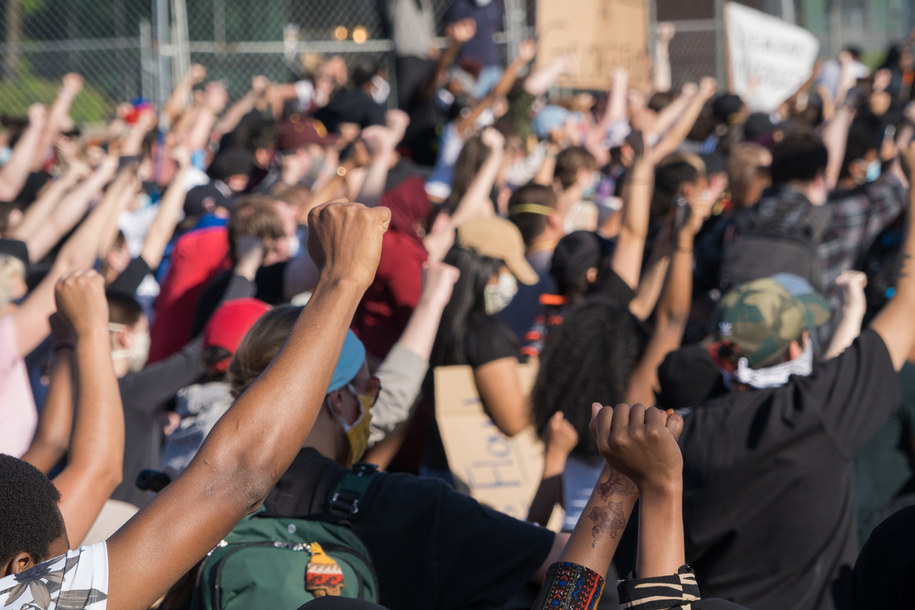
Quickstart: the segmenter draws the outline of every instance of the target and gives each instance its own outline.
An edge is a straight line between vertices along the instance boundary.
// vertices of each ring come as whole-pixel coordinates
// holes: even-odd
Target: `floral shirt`
[[[0,578],[0,610],[104,610],[107,606],[108,570],[107,548],[103,541],[51,559],[23,572]]]

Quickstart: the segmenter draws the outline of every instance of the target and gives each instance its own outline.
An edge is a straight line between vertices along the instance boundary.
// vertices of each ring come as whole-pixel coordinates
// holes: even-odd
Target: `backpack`
[[[329,494],[327,513],[318,518],[298,519],[270,515],[262,508],[241,521],[202,562],[199,568],[191,607],[196,610],[292,609],[314,599],[328,595],[378,602],[379,587],[368,551],[349,526],[348,520],[358,514],[360,504],[377,472],[374,465],[358,464],[345,472],[342,478]]]
[[[720,278],[720,290],[724,293],[742,283],[771,276],[778,273],[791,273],[806,279],[817,291],[822,289],[821,264],[813,231],[806,222],[807,211],[802,205],[792,208],[782,209],[761,218],[750,210],[735,217],[733,227],[733,237],[725,242]]]

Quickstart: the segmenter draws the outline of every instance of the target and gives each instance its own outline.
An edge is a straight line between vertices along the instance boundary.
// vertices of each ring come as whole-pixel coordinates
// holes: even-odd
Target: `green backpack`
[[[378,602],[378,583],[368,551],[345,521],[358,513],[359,505],[376,473],[374,465],[358,464],[346,472],[329,497],[329,514],[326,520],[308,520],[270,516],[262,508],[242,520],[202,562],[198,571],[192,606],[195,610],[293,610],[317,597],[332,595]]]

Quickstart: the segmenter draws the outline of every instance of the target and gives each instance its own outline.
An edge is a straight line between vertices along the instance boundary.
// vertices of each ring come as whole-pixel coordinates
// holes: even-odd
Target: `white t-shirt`
[[[89,610],[103,610],[107,608],[108,566],[107,549],[104,541],[68,553],[42,563],[26,571],[0,578],[0,610],[36,609],[53,610],[60,608],[81,608]]]

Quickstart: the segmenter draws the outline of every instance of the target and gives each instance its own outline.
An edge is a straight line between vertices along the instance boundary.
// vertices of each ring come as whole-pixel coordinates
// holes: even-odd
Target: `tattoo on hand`
[[[602,500],[607,501],[611,495],[626,496],[637,492],[636,487],[628,477],[614,470],[610,474],[609,478],[605,481],[599,484],[596,488]]]
[[[592,531],[592,548],[595,548],[597,542],[601,535],[608,535],[614,539],[618,539],[621,535],[627,521],[622,506],[622,502],[613,502],[604,507],[596,506],[591,509],[587,516],[593,522]]]

